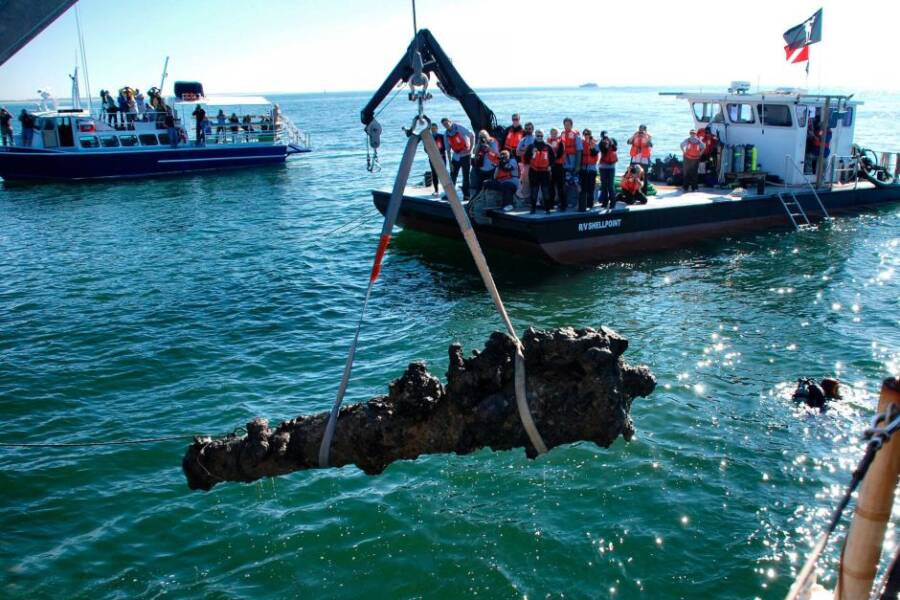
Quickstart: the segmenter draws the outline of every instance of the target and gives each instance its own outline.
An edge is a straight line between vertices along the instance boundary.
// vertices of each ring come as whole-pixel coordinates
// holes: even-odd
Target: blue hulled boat
[[[92,112],[81,108],[47,110],[34,113],[35,125],[30,146],[21,134],[15,136],[14,145],[0,149],[0,175],[6,181],[64,181],[146,177],[223,169],[246,168],[283,163],[289,155],[310,152],[309,137],[302,132],[268,100],[262,96],[206,97],[202,93],[186,92],[178,96],[165,110],[125,113]],[[204,106],[210,122],[198,132],[190,116],[198,105]],[[216,121],[214,110],[221,107],[235,117],[223,124]]]

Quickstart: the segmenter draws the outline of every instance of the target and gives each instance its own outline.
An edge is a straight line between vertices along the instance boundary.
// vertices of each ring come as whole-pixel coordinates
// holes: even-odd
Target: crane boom
[[[398,83],[407,82],[414,73],[412,56],[417,49],[423,57],[423,73],[434,73],[438,81],[438,85],[445,95],[458,101],[471,121],[473,131],[484,129],[495,133],[498,127],[496,117],[492,110],[485,104],[465,81],[453,65],[451,61],[428,29],[420,29],[413,39],[403,56],[361,112],[361,121],[367,127],[374,119],[376,109]]]

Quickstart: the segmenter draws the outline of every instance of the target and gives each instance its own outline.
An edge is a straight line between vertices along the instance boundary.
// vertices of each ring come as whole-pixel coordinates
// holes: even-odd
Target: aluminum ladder
[[[790,197],[786,198],[784,193],[779,192],[777,196],[790,220],[795,229],[798,230],[802,227],[811,225],[810,219],[804,210],[797,197],[793,191],[787,191]]]

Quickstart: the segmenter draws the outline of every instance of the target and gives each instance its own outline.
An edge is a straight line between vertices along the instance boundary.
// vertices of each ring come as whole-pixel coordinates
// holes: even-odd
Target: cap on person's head
[[[519,113],[513,113],[511,117],[513,121],[518,121],[520,120],[520,116]]]
[[[601,137],[603,137],[607,136],[608,132],[605,130],[604,130],[600,132]]]
[[[645,124],[641,124],[640,126],[639,124],[639,130],[641,130],[642,131],[647,129],[647,126]]]
[[[488,132],[486,130],[483,130],[479,131],[479,138],[483,140],[488,140],[489,136]]]
[[[696,129],[691,128],[689,132],[691,135],[695,135],[697,133]]]

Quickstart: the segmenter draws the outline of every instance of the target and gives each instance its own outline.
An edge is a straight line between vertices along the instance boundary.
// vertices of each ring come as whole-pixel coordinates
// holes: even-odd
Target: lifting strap
[[[532,445],[539,454],[547,453],[547,448],[534,423],[527,401],[525,363],[522,344],[510,320],[466,212],[459,199],[457,192],[428,127],[419,134],[410,133],[385,215],[385,219],[378,247],[376,251],[362,309],[352,344],[349,351],[336,399],[328,419],[319,452],[319,466],[324,468],[329,466],[330,451],[342,402],[344,398],[351,374],[361,328],[373,286],[379,274],[383,257],[389,243],[416,152],[420,138],[442,186],[445,190],[454,215],[484,283],[516,348],[514,363],[514,387],[518,412],[524,429]]]
[[[335,401],[329,417],[320,447],[319,456],[319,463],[322,468],[328,467],[330,450],[341,405],[349,382],[362,324],[364,319],[373,286],[379,275],[384,254],[389,243],[402,198],[412,166],[418,144],[418,137],[414,135],[409,137],[400,165],[386,213],[378,247],[375,254],[363,305],[352,343],[349,350],[347,359]]]
[[[456,188],[452,181],[429,129],[426,128],[420,135],[432,166],[438,176],[441,186],[445,189],[447,197],[462,234],[485,285],[492,298],[497,310],[516,346],[515,367],[515,395],[520,419],[531,443],[539,455],[547,452],[546,446],[535,425],[527,402],[525,372],[525,364],[522,344],[510,320],[468,216],[459,199]]]

